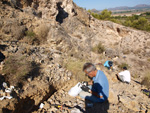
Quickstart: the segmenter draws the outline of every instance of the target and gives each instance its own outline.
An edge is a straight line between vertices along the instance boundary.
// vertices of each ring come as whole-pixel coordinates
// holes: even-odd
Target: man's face
[[[93,71],[89,72],[85,71],[85,74],[89,76],[91,78],[93,78]]]

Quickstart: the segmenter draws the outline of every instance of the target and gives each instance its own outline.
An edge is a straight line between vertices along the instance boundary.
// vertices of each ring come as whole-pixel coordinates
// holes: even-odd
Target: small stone
[[[26,80],[29,82],[33,81],[32,80],[32,77],[31,77]]]
[[[71,101],[69,101],[68,104],[70,107],[72,105]]]
[[[71,72],[67,72],[69,73],[67,74],[69,77],[73,75],[72,74]]]

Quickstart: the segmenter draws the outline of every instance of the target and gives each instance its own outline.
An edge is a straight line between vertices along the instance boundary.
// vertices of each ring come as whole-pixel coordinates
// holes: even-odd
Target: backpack
[[[149,97],[150,99],[150,91],[146,90],[147,89],[142,89],[143,93]]]
[[[110,67],[113,66],[113,62],[111,61],[108,62],[108,63]]]

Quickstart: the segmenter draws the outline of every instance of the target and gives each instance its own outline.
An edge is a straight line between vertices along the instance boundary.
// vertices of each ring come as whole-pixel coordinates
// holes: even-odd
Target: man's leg
[[[124,79],[124,77],[120,75],[118,75],[119,79],[123,82],[125,82]]]
[[[88,96],[92,96],[92,94],[88,92],[83,91],[82,90],[79,94],[80,97],[84,99]]]
[[[124,82],[124,77],[118,74],[116,74],[117,79],[123,82]]]
[[[104,100],[97,97],[88,92],[86,92],[82,90],[79,94],[79,95],[81,98],[89,100],[95,103],[96,102],[104,102]],[[91,89],[93,87],[91,86],[87,86]]]

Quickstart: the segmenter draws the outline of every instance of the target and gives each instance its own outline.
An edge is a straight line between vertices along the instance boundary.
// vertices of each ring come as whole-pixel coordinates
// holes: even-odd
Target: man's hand
[[[86,92],[90,92],[90,88],[84,85],[82,85],[81,89]]]
[[[87,81],[83,81],[82,84],[86,86],[88,86],[88,82]]]

